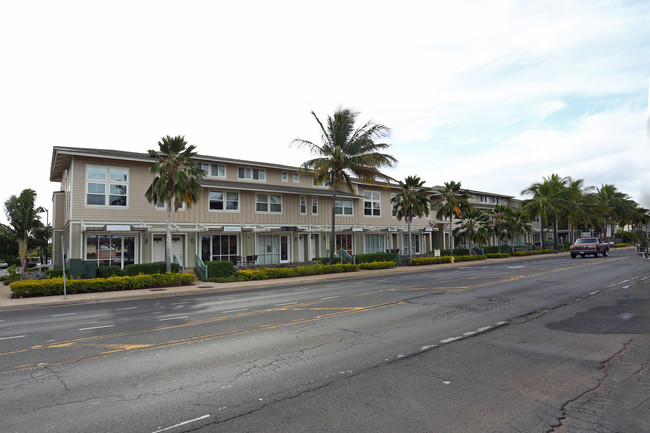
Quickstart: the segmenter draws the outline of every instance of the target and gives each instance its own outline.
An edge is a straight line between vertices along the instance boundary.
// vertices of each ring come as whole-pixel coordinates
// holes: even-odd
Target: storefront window
[[[118,265],[122,267],[126,265],[135,263],[135,236],[109,235],[86,235],[86,260],[97,260],[98,266]]]

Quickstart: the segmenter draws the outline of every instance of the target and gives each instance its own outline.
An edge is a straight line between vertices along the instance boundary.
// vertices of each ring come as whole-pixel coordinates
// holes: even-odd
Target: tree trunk
[[[450,241],[450,255],[453,256],[454,242],[452,230],[453,220],[453,214],[450,213],[450,225],[449,229]]]
[[[546,249],[545,237],[544,226],[544,220],[543,215],[540,215],[541,231],[541,244],[542,250]]]
[[[172,260],[171,251],[172,240],[171,233],[171,210],[172,200],[170,194],[167,199],[167,207],[166,230],[166,272],[171,272],[171,258]]]
[[[335,203],[337,195],[337,183],[334,181],[332,184],[333,190],[332,199],[331,222],[332,220],[331,226],[330,247],[329,264],[332,265],[334,258],[334,251],[336,247],[335,240],[335,217],[336,219],[335,210]]]
[[[409,263],[412,259],[412,254],[411,235],[411,219],[413,218],[408,218],[407,221],[407,228],[408,236],[407,243],[408,251]]]

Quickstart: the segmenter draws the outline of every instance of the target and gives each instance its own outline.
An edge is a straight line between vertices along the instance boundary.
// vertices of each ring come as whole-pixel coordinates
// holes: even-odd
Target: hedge
[[[505,258],[510,257],[510,253],[487,253],[485,254],[486,258]]]
[[[555,249],[545,249],[543,250],[536,250],[528,251],[516,252],[512,255],[517,256],[527,256],[531,255],[548,254],[555,253]]]
[[[325,274],[331,273],[352,272],[358,270],[358,265],[344,264],[323,265],[317,264],[316,265],[288,268],[272,268],[250,269],[237,270],[235,274],[238,280],[246,281],[272,279]]]
[[[234,272],[234,265],[232,261],[207,261],[205,263],[208,269],[208,278],[221,278],[231,276]]]
[[[147,263],[126,265],[124,268],[124,275],[129,276],[133,276],[141,274],[164,274],[166,271],[166,262],[155,262],[153,263]],[[171,273],[180,273],[180,266],[176,263],[171,263]]]
[[[194,274],[165,273],[131,276],[115,276],[107,278],[85,279],[72,279],[66,280],[67,294],[100,292],[139,289],[170,286],[188,285],[194,283]],[[49,296],[54,295],[63,295],[63,277],[37,280],[22,280],[11,283],[10,287],[13,293],[19,297]]]
[[[411,260],[410,264],[415,266],[446,263],[451,263],[451,256],[447,256],[435,257],[428,256],[426,257],[415,257]],[[457,262],[483,260],[487,258],[485,255],[462,255],[458,256],[453,256],[455,262]]]

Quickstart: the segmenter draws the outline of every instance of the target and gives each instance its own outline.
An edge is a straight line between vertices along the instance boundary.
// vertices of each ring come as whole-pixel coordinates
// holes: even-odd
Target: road
[[[462,264],[369,278],[350,278],[237,292],[0,312],[0,432],[84,432],[279,431],[546,431],[573,428],[570,404],[601,383],[605,364],[631,353],[644,358],[640,342],[647,341],[649,266],[629,250],[616,250],[606,258],[569,259],[568,254],[517,261]],[[608,306],[618,306],[626,299],[640,300],[625,308],[630,317],[615,334],[592,329],[575,332],[570,329],[595,322],[578,316]],[[604,432],[610,426],[605,408],[601,408]],[[605,327],[617,321],[606,320]]]

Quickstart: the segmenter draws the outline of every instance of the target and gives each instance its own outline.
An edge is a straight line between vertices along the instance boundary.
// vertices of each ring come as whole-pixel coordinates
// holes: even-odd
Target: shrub
[[[415,257],[411,260],[410,264],[414,266],[426,265],[446,263],[451,263],[451,256],[445,256],[437,257],[429,256],[427,257]]]
[[[510,254],[508,253],[487,253],[485,254],[486,258],[505,258],[510,257]]]
[[[147,263],[126,265],[124,268],[124,275],[129,276],[134,276],[140,274],[151,274],[166,273],[166,262],[155,262],[153,263]],[[176,273],[180,272],[180,266],[175,263],[171,263],[171,267],[172,273]]]
[[[46,271],[45,274],[46,278],[62,278],[63,274],[63,268],[56,268],[58,269],[54,269]],[[66,267],[66,277],[69,278],[69,271]]]
[[[205,263],[208,268],[208,278],[221,278],[231,276],[234,272],[234,266],[233,262],[229,261],[209,261]]]
[[[372,262],[366,262],[358,264],[359,269],[366,270],[386,269],[393,268],[397,265],[394,261],[374,261]]]
[[[505,253],[509,254],[511,250],[510,246],[504,245],[501,246],[501,251],[499,251],[499,247],[497,246],[487,246],[483,247],[484,252],[486,255],[493,254],[497,254],[501,253],[501,254]]]
[[[394,253],[384,253],[378,252],[380,253],[359,254],[355,256],[356,260],[356,264],[368,263],[379,262],[390,262],[395,260],[398,254]]]
[[[300,276],[315,275],[331,273],[350,272],[358,270],[358,265],[344,264],[323,265],[319,264],[289,268],[270,268],[248,269],[244,269],[236,271],[235,275],[238,280],[246,281],[284,278]]]
[[[531,255],[548,254],[555,253],[555,250],[551,249],[547,249],[543,250],[538,250],[526,251],[516,252],[512,255],[517,256],[527,256]]]
[[[449,256],[453,255],[454,257],[458,256],[462,256],[469,255],[469,250],[465,248],[456,248],[453,250],[453,254],[450,254],[450,250],[448,249],[444,249],[440,250],[440,255],[443,256]],[[433,250],[427,254],[433,254]]]
[[[113,276],[123,276],[124,274],[119,265],[112,265],[108,266],[96,266],[96,278],[107,278]]]
[[[131,276],[114,276],[106,278],[86,279],[78,279],[66,280],[66,288],[68,294],[125,290],[193,284],[194,276],[189,274],[180,274],[166,273],[164,274],[154,274]],[[14,294],[19,297],[25,297],[59,295],[63,294],[63,277],[56,277],[42,280],[27,280],[17,281],[10,284],[11,289]]]

